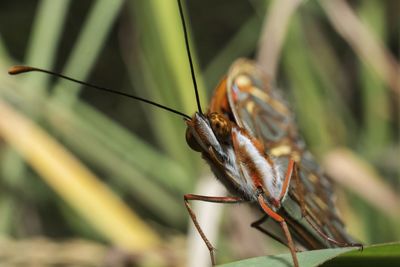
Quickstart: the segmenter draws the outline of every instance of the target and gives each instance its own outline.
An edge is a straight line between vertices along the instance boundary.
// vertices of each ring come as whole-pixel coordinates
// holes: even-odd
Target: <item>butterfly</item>
[[[252,61],[240,59],[235,62],[215,90],[207,111],[203,113],[198,94],[182,8],[179,0],[178,3],[183,25],[188,56],[190,62],[198,109],[192,117],[150,100],[82,82],[60,74],[38,68],[19,66],[13,68],[8,72],[15,74],[32,71],[39,71],[54,75],[104,91],[129,97],[169,111],[183,117],[187,126],[186,141],[190,148],[198,152],[210,166],[217,179],[227,188],[232,196],[205,196],[190,194],[184,195],[184,203],[196,228],[209,249],[212,263],[216,263],[213,247],[202,230],[190,205],[190,201],[201,201],[221,203],[239,203],[246,202],[258,208],[264,215],[253,223],[253,227],[270,236],[289,247],[294,265],[299,266],[296,252],[297,248],[314,249],[338,246],[357,245],[346,232],[335,208],[331,182],[307,150],[304,143],[297,130],[293,115],[286,103],[276,90],[272,87],[260,68]]]
[[[347,233],[335,207],[331,181],[323,172],[310,153],[298,132],[292,113],[278,91],[271,87],[265,75],[255,62],[245,59],[239,59],[232,66],[227,75],[216,88],[208,111],[204,114],[196,113],[191,120],[186,121],[188,126],[186,136],[187,142],[191,148],[202,153],[202,156],[210,166],[215,175],[234,197],[215,197],[192,195],[185,195],[185,203],[196,227],[209,249],[214,263],[213,247],[205,236],[189,204],[191,200],[222,203],[235,203],[248,202],[259,207],[265,214],[251,226],[269,235],[290,248],[294,264],[298,266],[295,242],[298,247],[306,249],[318,249],[339,246],[358,246]],[[275,224],[266,229],[261,226],[269,217]],[[281,226],[284,236],[280,235],[276,225]]]

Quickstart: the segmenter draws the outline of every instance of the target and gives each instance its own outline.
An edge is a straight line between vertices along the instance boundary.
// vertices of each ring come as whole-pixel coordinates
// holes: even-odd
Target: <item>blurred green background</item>
[[[57,263],[89,266],[116,265],[134,261],[141,266],[186,266],[188,216],[183,204],[183,194],[198,191],[202,176],[208,176],[208,168],[198,155],[187,147],[184,137],[185,125],[180,117],[125,98],[98,92],[38,73],[13,77],[7,74],[8,66],[26,64],[56,71],[95,84],[148,98],[189,114],[197,111],[176,0],[86,1],[0,1],[0,110],[18,114],[44,130],[44,139],[28,132],[24,143],[5,132],[21,132],[20,123],[2,114],[3,129],[0,133],[0,248],[0,261],[11,263],[37,260],[44,266]],[[398,1],[336,1],[332,4],[312,0],[303,2],[292,11],[288,27],[279,24],[272,28],[287,36],[275,51],[276,65],[269,73],[294,110],[302,133],[310,149],[338,183],[339,204],[350,232],[364,243],[369,244],[400,240],[400,205],[399,98],[400,6]],[[207,103],[214,87],[237,57],[256,58],[265,48],[259,37],[267,33],[266,18],[277,5],[275,1],[247,0],[189,1],[184,3],[203,106]],[[282,252],[254,230],[247,228],[252,219],[239,214],[250,211],[235,206],[226,209],[221,223],[209,226],[217,231],[218,258],[222,262],[258,255],[259,247],[268,244],[267,253]],[[81,181],[82,191],[59,181],[58,175],[52,175],[53,164],[34,149],[47,150],[48,139],[57,139],[64,152],[69,151],[96,175],[94,180],[104,182],[105,192],[89,185],[79,174],[80,166],[71,169],[70,179]],[[138,230],[143,234],[143,240],[127,241],[110,218],[130,224],[133,215],[139,221],[128,230],[134,236]],[[110,189],[124,201],[107,207]],[[351,20],[342,9],[344,5],[355,15],[356,21]],[[55,160],[67,164],[59,153],[51,152]],[[38,245],[42,247],[43,258],[35,259]],[[96,255],[89,259],[79,258],[77,254]],[[273,34],[266,37],[272,44],[276,41]],[[115,244],[133,254],[114,249]],[[248,249],[237,244],[251,244]],[[94,194],[94,198],[88,201],[87,196]],[[347,26],[340,29],[340,21]],[[64,257],[55,257],[63,251]],[[281,11],[288,7],[282,4]]]

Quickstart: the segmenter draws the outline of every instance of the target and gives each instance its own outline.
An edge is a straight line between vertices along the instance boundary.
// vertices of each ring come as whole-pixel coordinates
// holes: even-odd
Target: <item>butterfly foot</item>
[[[364,245],[360,243],[351,243],[350,246],[353,247],[358,247],[359,251],[361,251],[362,252],[364,248]]]
[[[216,258],[215,256],[216,248],[212,247],[209,248],[210,255],[212,266],[216,266]]]

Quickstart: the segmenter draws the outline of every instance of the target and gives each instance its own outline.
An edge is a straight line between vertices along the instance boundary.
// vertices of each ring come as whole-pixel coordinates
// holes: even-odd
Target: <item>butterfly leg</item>
[[[282,200],[286,194],[290,184],[290,181],[295,169],[296,169],[295,161],[291,159],[290,159],[286,172],[284,181],[283,182],[282,190],[279,197],[279,202],[282,201]]]
[[[247,201],[243,199],[238,197],[214,197],[198,195],[191,194],[188,194],[184,195],[184,202],[190,216],[198,232],[205,243],[210,253],[211,261],[212,261],[212,265],[216,265],[214,251],[215,249],[207,238],[200,226],[200,225],[194,212],[190,206],[189,201],[194,201],[192,200],[200,201],[216,203],[226,203],[231,204],[244,202]]]
[[[291,178],[295,173],[296,169],[296,165],[294,160],[290,160],[287,169],[284,181],[282,190],[280,194],[279,201],[281,201],[285,195],[288,189],[290,182]],[[288,246],[289,246],[286,240],[282,240],[282,239],[261,227],[261,223],[262,224],[269,218],[271,218],[267,215],[264,215],[263,217],[256,221],[251,224],[252,225],[250,226],[255,228],[261,232],[269,236],[279,242]]]
[[[337,245],[338,246],[343,247],[350,246],[355,247],[359,247],[362,251],[363,249],[363,245],[360,243],[353,243],[341,242],[329,237],[323,232],[312,222],[307,214],[304,217],[307,221],[318,234],[323,237],[327,241]]]
[[[265,202],[263,194],[262,193],[258,195],[258,201],[261,207],[267,215],[276,221],[280,224],[287,240],[287,244],[291,253],[291,254],[293,261],[295,267],[299,267],[298,258],[297,260],[296,250],[289,230],[286,221],[278,214],[269,207]]]
[[[288,246],[287,242],[276,235],[272,234],[274,233],[269,232],[260,226],[269,218],[271,218],[267,215],[264,215],[264,216],[252,223],[251,224],[250,226],[258,230],[264,234],[265,234],[284,245]]]

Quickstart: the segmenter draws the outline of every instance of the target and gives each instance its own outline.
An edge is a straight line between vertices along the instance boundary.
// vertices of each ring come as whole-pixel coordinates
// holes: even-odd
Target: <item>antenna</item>
[[[177,0],[179,8],[180,15],[182,23],[185,40],[186,49],[190,65],[191,74],[194,88],[196,99],[197,104],[199,113],[203,114],[201,107],[197,84],[195,75],[194,70],[194,68],[191,55],[190,50],[189,44],[188,37],[185,20],[181,3],[181,0]]]
[[[181,116],[187,119],[191,120],[191,117],[181,112],[160,104],[146,99],[125,93],[118,91],[95,85],[81,81],[75,79],[58,73],[38,68],[27,66],[13,66],[7,71],[11,75],[16,75],[28,72],[34,72],[32,71],[40,72],[55,76],[77,83],[100,91],[104,91],[110,93],[134,99],[157,107],[166,110],[170,112]]]

